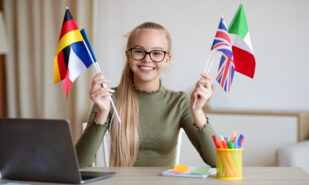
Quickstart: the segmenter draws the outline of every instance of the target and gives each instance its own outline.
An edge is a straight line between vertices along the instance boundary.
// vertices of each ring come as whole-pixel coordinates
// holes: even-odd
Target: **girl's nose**
[[[151,54],[147,53],[143,61],[146,62],[152,62],[151,57],[150,59],[150,55]]]

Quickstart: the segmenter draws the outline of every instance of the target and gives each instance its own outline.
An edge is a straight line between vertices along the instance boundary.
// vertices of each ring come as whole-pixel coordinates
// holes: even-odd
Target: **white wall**
[[[244,6],[252,42],[256,57],[256,74],[253,80],[237,73],[235,74],[231,92],[227,95],[214,81],[215,87],[214,95],[211,101],[211,107],[215,109],[261,109],[266,110],[304,110],[309,111],[308,83],[309,55],[307,48],[309,41],[308,33],[309,29],[309,1],[305,0],[254,0],[244,2]],[[194,84],[199,78],[199,73],[203,70],[221,15],[224,14],[227,24],[229,24],[241,1],[220,0],[115,0],[99,0],[95,12],[96,20],[94,49],[106,78],[112,81],[110,86],[117,86],[125,60],[124,52],[126,43],[125,34],[144,21],[155,21],[166,27],[172,35],[173,43],[173,61],[164,77],[165,86],[171,89],[189,92]],[[214,80],[216,76],[217,63],[210,73]]]

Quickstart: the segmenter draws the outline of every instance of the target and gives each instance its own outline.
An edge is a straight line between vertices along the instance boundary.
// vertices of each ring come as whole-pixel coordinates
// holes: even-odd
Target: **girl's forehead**
[[[145,29],[147,30],[142,30],[136,33],[134,36],[132,44],[133,46],[136,45],[144,47],[147,49],[151,49],[152,48],[157,47],[165,49],[169,48],[168,47],[168,42],[165,34],[163,31],[157,30]]]

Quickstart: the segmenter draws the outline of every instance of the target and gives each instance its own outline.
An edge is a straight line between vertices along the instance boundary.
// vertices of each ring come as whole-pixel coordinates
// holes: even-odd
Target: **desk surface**
[[[97,185],[101,184],[106,185],[153,185],[151,184],[158,185],[180,185],[184,184],[189,185],[201,184],[205,185],[209,184],[214,185],[230,184],[253,185],[259,184],[286,185],[290,185],[294,184],[301,185],[309,185],[309,174],[299,168],[283,167],[247,167],[243,168],[243,179],[230,181],[216,179],[216,176],[210,176],[205,179],[191,178],[165,177],[161,175],[161,171],[167,170],[167,168],[158,167],[134,167],[132,168],[90,168],[86,170],[99,171],[115,171],[116,175],[110,178],[100,181],[89,183],[89,185]],[[28,182],[14,181],[15,182],[19,183],[34,184],[41,184],[52,185],[52,183],[32,182]],[[8,183],[13,181],[9,181],[0,178],[0,183]],[[58,182],[54,185],[60,185]]]

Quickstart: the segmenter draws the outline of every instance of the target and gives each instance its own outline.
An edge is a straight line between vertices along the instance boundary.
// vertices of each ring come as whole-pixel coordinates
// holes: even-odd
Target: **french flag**
[[[92,63],[92,61],[88,51],[83,41],[79,42],[76,42],[71,45],[69,60],[68,64],[68,68],[62,87],[65,92],[67,97],[68,97],[68,93],[71,86],[73,82],[77,79],[79,75],[90,67]]]

